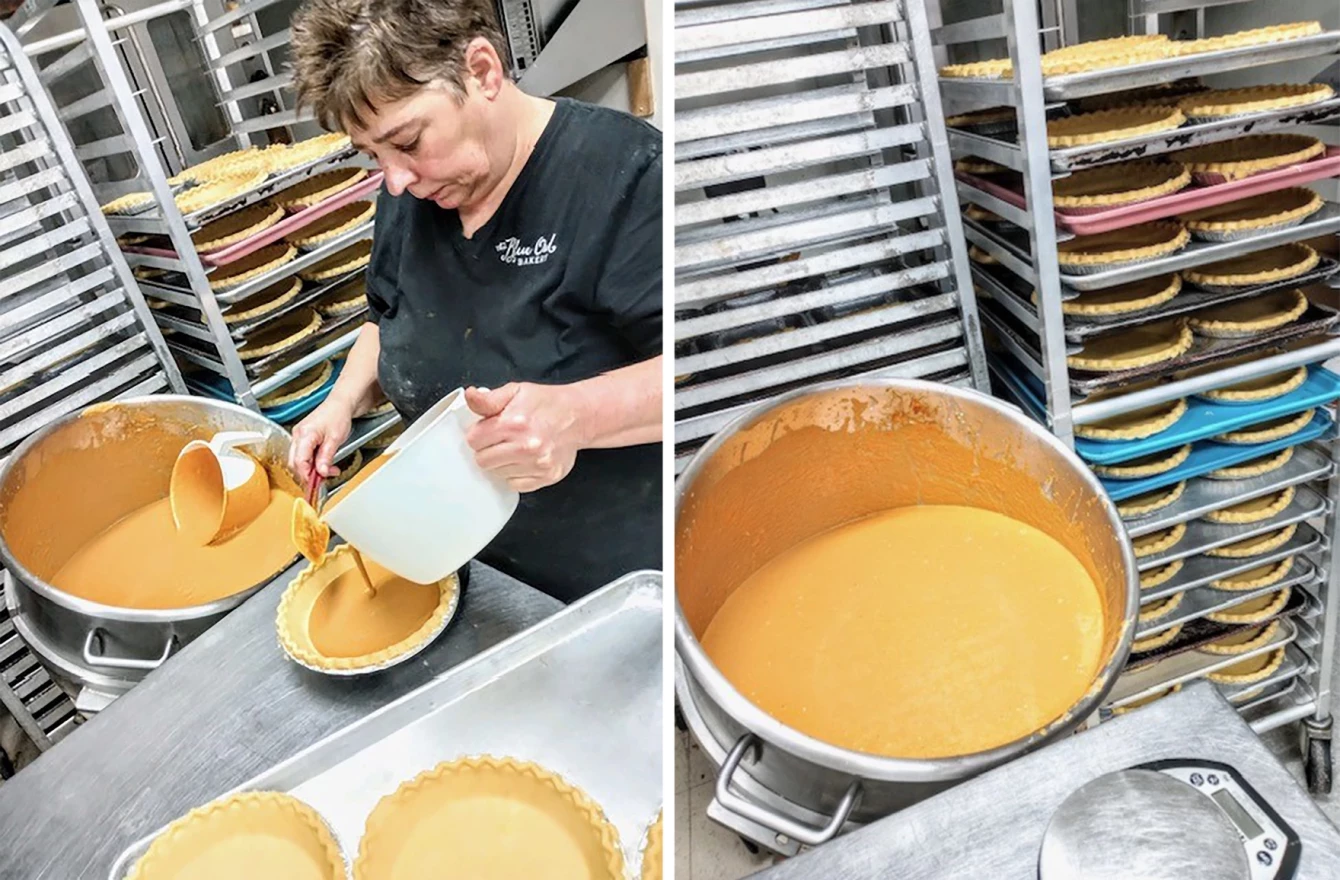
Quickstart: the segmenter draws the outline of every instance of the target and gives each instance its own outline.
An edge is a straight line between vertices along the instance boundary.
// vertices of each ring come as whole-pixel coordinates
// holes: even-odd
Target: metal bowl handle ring
[[[747,752],[753,751],[755,761],[761,757],[764,742],[753,733],[745,733],[734,745],[722,766],[715,785],[715,798],[722,807],[751,821],[784,835],[801,844],[817,846],[835,837],[847,820],[860,798],[861,788],[859,780],[853,781],[842,797],[833,815],[824,826],[817,828],[802,824],[734,793],[730,788],[730,780]]]
[[[149,660],[132,658],[112,657],[100,652],[104,646],[104,630],[95,626],[88,634],[85,640],[82,653],[84,662],[91,666],[115,669],[145,670],[152,671],[167,661],[177,644],[176,635],[170,635],[162,653],[159,657]],[[93,648],[96,641],[100,653],[94,653]]]

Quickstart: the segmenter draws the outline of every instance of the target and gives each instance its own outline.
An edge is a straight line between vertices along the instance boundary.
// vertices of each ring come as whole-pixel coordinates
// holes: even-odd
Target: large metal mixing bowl
[[[751,411],[721,431],[695,456],[679,480],[676,493],[676,690],[685,719],[703,748],[721,768],[709,814],[782,853],[825,841],[845,826],[884,816],[1073,731],[1107,695],[1128,656],[1138,608],[1138,573],[1120,517],[1089,468],[1042,427],[1011,406],[975,392],[920,381],[870,380],[827,384],[794,392]],[[1091,689],[1060,718],[1032,735],[981,753],[933,759],[903,759],[856,752],[822,742],[785,725],[746,699],[714,666],[699,642],[709,622],[734,589],[768,560],[812,535],[877,511],[919,503],[967,505],[997,511],[1033,525],[1060,541],[1088,568],[1098,586],[1105,615],[1103,662]]]
[[[183,443],[227,430],[254,430],[268,435],[264,446],[251,449],[278,479],[293,479],[283,468],[291,438],[283,429],[254,412],[233,404],[192,396],[155,395],[96,405],[58,420],[26,439],[0,468],[0,562],[7,571],[7,599],[18,631],[44,662],[75,682],[107,692],[123,691],[256,592],[273,577],[206,604],[170,609],[140,609],[116,607],[70,595],[48,581],[76,549],[132,510],[166,496],[172,464]],[[68,499],[57,508],[49,502],[54,496]]]

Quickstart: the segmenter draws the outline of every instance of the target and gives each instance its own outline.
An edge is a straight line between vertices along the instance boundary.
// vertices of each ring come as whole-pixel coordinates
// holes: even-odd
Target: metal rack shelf
[[[1161,617],[1142,623],[1137,632],[1137,638],[1144,638],[1155,635],[1177,625],[1182,625],[1255,598],[1274,593],[1284,588],[1313,584],[1316,579],[1316,568],[1303,556],[1295,557],[1289,575],[1276,583],[1264,588],[1247,591],[1228,591],[1206,586],[1197,587],[1186,591],[1183,600],[1175,610]]]
[[[1208,585],[1213,581],[1244,572],[1260,566],[1279,561],[1285,558],[1315,551],[1324,546],[1323,537],[1311,526],[1305,523],[1299,526],[1292,538],[1275,550],[1245,559],[1202,556],[1194,556],[1186,559],[1182,569],[1169,581],[1157,587],[1141,591],[1140,597],[1142,605],[1147,605],[1177,593]]]
[[[1198,520],[1187,523],[1183,538],[1167,550],[1136,560],[1140,572],[1159,567],[1177,559],[1183,559],[1243,540],[1282,529],[1288,526],[1330,513],[1326,499],[1308,487],[1302,486],[1296,492],[1294,498],[1286,508],[1275,516],[1251,524],[1228,524]]]

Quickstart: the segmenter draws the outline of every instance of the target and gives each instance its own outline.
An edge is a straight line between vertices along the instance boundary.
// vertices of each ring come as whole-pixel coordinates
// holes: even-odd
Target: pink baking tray
[[[384,174],[378,171],[359,183],[315,205],[293,213],[276,224],[249,238],[224,248],[200,254],[202,262],[211,266],[219,266],[233,262],[263,247],[281,239],[285,236],[346,205],[365,198],[380,187]],[[176,259],[178,255],[173,249],[129,246],[122,249],[127,252]]]
[[[1087,213],[1055,212],[1057,225],[1077,235],[1091,235],[1206,208],[1340,174],[1340,148],[1331,147],[1324,156],[1299,164],[1255,175],[1239,181],[1209,186],[1194,185],[1174,194],[1121,207]],[[1002,200],[1021,209],[1026,209],[1026,200],[1022,193],[975,175],[956,172],[957,178]]]

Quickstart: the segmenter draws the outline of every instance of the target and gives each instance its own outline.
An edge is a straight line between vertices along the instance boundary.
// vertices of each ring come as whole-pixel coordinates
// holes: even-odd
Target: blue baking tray
[[[331,376],[317,389],[300,399],[275,407],[262,409],[262,414],[275,422],[286,423],[302,416],[315,409],[327,396],[337,380],[344,363],[343,358],[334,362]],[[187,377],[187,384],[200,393],[231,402],[237,402],[231,384],[225,377],[210,373]]]
[[[1319,366],[1310,366],[1308,377],[1300,387],[1281,397],[1257,403],[1219,403],[1192,396],[1187,401],[1187,412],[1171,427],[1150,437],[1132,441],[1104,441],[1076,438],[1075,450],[1085,460],[1094,464],[1116,464],[1219,435],[1233,430],[1323,405],[1340,398],[1340,376]],[[1034,417],[1042,420],[1044,389],[1040,380],[1008,359],[1001,359],[1001,377],[1016,395],[1024,400]]]
[[[1294,434],[1267,443],[1248,445],[1223,444],[1207,440],[1196,443],[1186,461],[1174,469],[1155,476],[1132,480],[1100,478],[1101,483],[1115,502],[1148,492],[1231,465],[1237,464],[1315,439],[1327,433],[1333,422],[1325,410],[1318,410],[1309,424]]]

